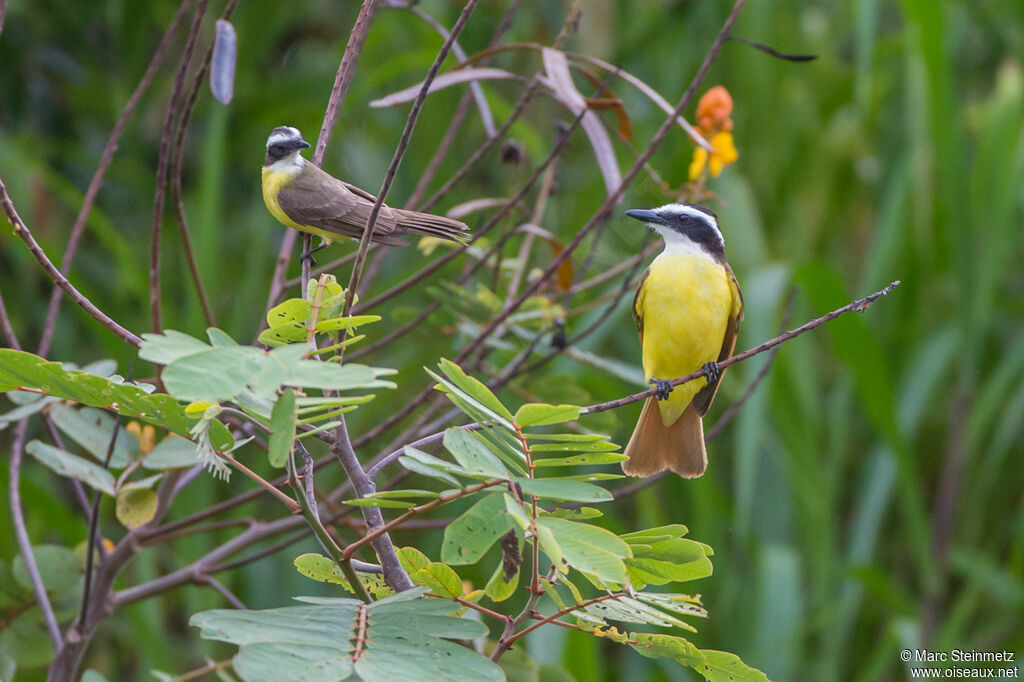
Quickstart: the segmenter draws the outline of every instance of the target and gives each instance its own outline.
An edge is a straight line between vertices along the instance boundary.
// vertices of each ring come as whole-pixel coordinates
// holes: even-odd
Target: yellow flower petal
[[[707,162],[708,152],[702,147],[696,147],[693,156],[689,169],[689,179],[692,181],[696,180],[702,173]]]

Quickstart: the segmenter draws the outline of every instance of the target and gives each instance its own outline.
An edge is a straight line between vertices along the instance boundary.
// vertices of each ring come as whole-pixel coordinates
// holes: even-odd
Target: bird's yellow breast
[[[303,226],[290,219],[283,210],[278,200],[279,191],[292,182],[298,173],[298,169],[294,170],[278,170],[266,165],[262,169],[262,192],[266,206],[275,218],[285,225],[297,229],[303,229]]]
[[[710,258],[695,254],[676,254],[665,252],[653,260],[636,302],[636,311],[643,324],[642,358],[646,378],[671,379],[699,370],[705,363],[718,359],[729,319],[737,307],[729,276],[724,267]],[[663,423],[668,427],[677,420],[696,394],[708,382],[701,378],[676,387],[668,399],[659,403]]]

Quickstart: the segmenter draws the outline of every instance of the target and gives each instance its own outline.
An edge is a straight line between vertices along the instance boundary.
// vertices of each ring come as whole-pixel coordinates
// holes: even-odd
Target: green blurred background
[[[819,55],[806,65],[780,61],[736,42],[727,43],[700,91],[721,83],[733,94],[737,162],[709,184],[748,308],[738,351],[776,335],[792,287],[791,327],[899,279],[903,284],[862,316],[848,316],[784,346],[764,382],[721,436],[709,445],[710,471],[696,482],[668,478],[606,510],[609,527],[622,531],[677,521],[715,549],[715,576],[696,584],[711,615],[693,638],[700,647],[729,650],[777,680],[904,680],[901,648],[1024,650],[1024,287],[1020,227],[1024,206],[1024,6],[1019,0],[794,2],[751,0],[734,32],[784,51]],[[218,326],[245,341],[257,332],[282,231],[262,205],[258,181],[265,137],[274,125],[295,124],[314,140],[358,2],[242,0],[233,18],[239,48],[234,100],[225,108],[203,90],[185,143],[185,202],[205,284],[211,293]],[[42,245],[57,262],[103,145],[177,6],[176,2],[11,0],[0,37],[0,175]],[[126,130],[70,277],[93,300],[134,332],[150,331],[146,283],[160,130],[185,30]],[[369,101],[420,81],[442,40],[412,13],[388,9],[377,16],[323,167],[371,191],[379,187],[408,109],[369,109]],[[688,84],[729,10],[725,2],[590,2],[566,48],[618,64],[676,102]],[[145,678],[152,667],[178,673],[229,651],[200,640],[186,624],[191,612],[224,604],[213,590],[190,587],[119,612],[102,626],[86,663],[114,679]],[[503,399],[599,402],[639,389],[621,376],[639,372],[639,349],[626,297],[604,325],[574,350],[502,392]],[[686,671],[578,633],[546,629],[527,643],[537,660],[562,664],[580,680],[688,679]],[[440,206],[510,193],[552,146],[558,122],[572,117],[542,96],[510,133],[526,148],[526,168],[500,164],[497,149]],[[603,200],[604,186],[583,132],[576,132],[541,224],[567,242]],[[0,238],[0,288],[24,346],[37,346],[51,284],[9,229]],[[447,308],[419,330],[363,361],[400,369],[397,402],[428,385],[420,367],[454,355],[467,338],[450,330],[461,318]],[[75,545],[86,533],[63,483],[29,461],[22,485],[32,540]],[[324,592],[292,569],[291,558],[316,546],[309,541],[219,577],[251,607],[284,606],[292,595]],[[65,300],[51,358],[79,363],[114,356],[125,369],[135,353]],[[432,155],[463,90],[455,88],[430,96],[390,196],[391,205],[403,204]],[[169,211],[164,241],[164,325],[199,335],[204,325]],[[232,536],[228,531],[188,538],[142,553],[123,578],[126,586],[179,567]],[[505,41],[552,43],[569,3],[524,3]],[[638,251],[643,238],[638,225],[614,216],[596,253],[591,275]],[[664,115],[626,83],[615,83],[634,127],[633,147],[645,148]],[[651,161],[672,187],[683,186],[693,146],[676,130]],[[204,477],[177,500],[172,519],[248,488],[240,476],[227,485]],[[438,291],[426,286],[385,304],[372,339],[408,320]],[[484,0],[460,41],[469,54],[485,48],[507,4]],[[742,393],[765,363],[764,355],[731,369],[708,424]],[[424,257],[413,247],[391,253],[370,294],[410,274]],[[444,179],[477,147],[485,133],[474,111],[439,174]],[[582,422],[625,443],[640,407],[634,406]],[[483,85],[497,121],[505,120],[522,86],[507,82]],[[493,65],[528,76],[542,68],[537,53],[522,49],[497,56]],[[656,184],[641,174],[620,208],[665,202]],[[380,398],[349,421],[357,435],[390,414],[397,403]],[[395,538],[436,555],[440,532],[416,530]],[[457,3],[425,0],[418,6],[450,27],[459,11]],[[512,337],[488,359],[499,369],[526,343]],[[198,47],[204,52],[223,3],[213,2]],[[7,523],[0,531],[0,553],[8,561],[18,551]],[[577,306],[621,286],[619,278],[572,299]],[[593,322],[601,307],[568,319],[570,335]],[[239,510],[237,516],[277,516],[266,500]],[[481,586],[492,568],[488,565],[463,576]],[[630,150],[616,143],[621,168],[631,165]],[[537,267],[551,262],[547,248],[535,250]],[[335,246],[320,259],[323,263],[352,247]],[[369,459],[383,440],[360,452]],[[442,273],[456,278],[461,261]]]

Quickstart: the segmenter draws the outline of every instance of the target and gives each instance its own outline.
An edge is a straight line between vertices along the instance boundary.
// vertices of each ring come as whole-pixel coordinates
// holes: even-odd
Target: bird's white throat
[[[714,260],[710,254],[703,248],[688,237],[677,232],[673,229],[658,225],[650,225],[663,239],[665,245],[661,255],[670,256],[683,256],[702,257],[710,260]]]
[[[291,175],[299,172],[305,164],[305,160],[301,155],[299,149],[290,154],[272,163],[269,167],[272,172],[285,173]]]

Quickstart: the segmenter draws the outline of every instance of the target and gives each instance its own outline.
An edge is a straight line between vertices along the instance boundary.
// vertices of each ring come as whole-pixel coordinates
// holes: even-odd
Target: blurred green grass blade
[[[762,387],[751,396],[737,417],[736,430],[737,445],[733,450],[733,465],[734,487],[736,497],[735,521],[739,534],[745,534],[751,529],[755,512],[756,484],[759,478],[759,464],[767,441],[766,432],[770,429],[768,411],[770,389],[773,379],[770,372]],[[742,324],[740,346],[753,345],[758,340],[774,337],[777,331],[777,312],[787,284],[787,273],[784,268],[770,267],[758,271],[746,279],[747,316]],[[743,364],[742,373],[749,383],[769,358],[764,356]],[[738,378],[732,374],[726,381],[735,382]]]
[[[872,452],[856,486],[857,498],[853,512],[843,564],[850,567],[870,563],[874,554],[881,527],[894,487],[896,476],[895,455],[887,448],[879,448]],[[834,623],[824,631],[824,643],[820,657],[822,669],[818,671],[818,677],[828,680],[840,676],[849,655],[852,643],[850,635],[859,619],[864,588],[855,578],[847,577],[842,580]]]
[[[911,356],[901,386],[897,410],[897,419],[901,432],[908,438],[914,438],[929,409],[934,409],[937,401],[945,400],[945,393],[938,396],[933,395],[944,379],[949,381],[949,373],[957,358],[958,352],[961,348],[961,338],[958,327],[946,326],[923,341]],[[946,383],[947,392],[950,384]]]
[[[804,603],[805,585],[799,556],[792,547],[774,544],[764,545],[757,564],[760,596],[758,604],[757,644],[754,655],[750,656],[748,663],[762,669],[773,679],[785,680],[794,679],[797,665],[804,660],[799,633],[804,619]]]
[[[977,252],[971,263],[976,268],[975,283],[970,308],[973,321],[969,328],[979,334],[990,325],[998,290],[1004,283],[1006,270],[1014,260],[1014,239],[1019,240],[1020,225],[1014,214],[1014,207],[1019,204],[1022,183],[1021,138],[1024,127],[1024,86],[1020,63],[1006,62],[998,71],[994,93],[982,106],[977,142],[971,169],[968,204],[973,208],[974,219],[983,221],[984,238],[974,239]]]

